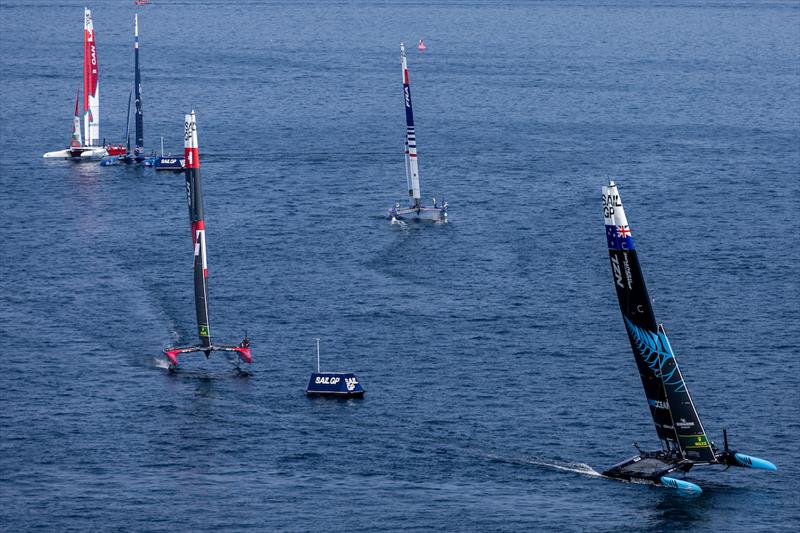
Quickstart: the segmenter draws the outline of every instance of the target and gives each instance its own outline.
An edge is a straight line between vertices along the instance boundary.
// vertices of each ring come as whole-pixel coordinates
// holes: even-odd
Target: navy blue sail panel
[[[413,111],[411,99],[409,79],[408,78],[408,72],[409,71],[405,70],[404,75],[404,80],[403,87],[405,108],[405,112],[407,127],[408,129],[413,131],[414,125]]]
[[[141,82],[139,60],[139,47],[138,24],[138,13],[135,17],[135,41],[134,45],[135,57],[135,78],[134,82],[135,98],[135,154],[140,156],[143,146],[143,107],[141,91]]]
[[[687,459],[699,462],[715,462],[715,457],[693,404],[665,333],[656,321],[638,258],[633,239],[616,186],[603,187],[603,203],[606,226],[606,234],[613,279],[625,325],[658,436],[665,450],[679,451]]]
[[[185,117],[185,175],[187,194],[187,200],[191,224],[194,249],[194,281],[196,309],[198,332],[202,347],[211,347],[211,341],[208,311],[208,277],[203,205],[203,197],[195,116],[193,112]]]

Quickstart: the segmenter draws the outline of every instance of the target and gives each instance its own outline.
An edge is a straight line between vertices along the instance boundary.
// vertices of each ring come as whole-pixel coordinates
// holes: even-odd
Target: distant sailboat
[[[87,6],[84,13],[84,54],[83,77],[83,109],[84,135],[80,145],[76,145],[75,125],[74,123],[72,139],[68,149],[44,153],[43,158],[83,160],[100,159],[107,155],[117,155],[124,152],[124,146],[103,146],[100,139],[99,120],[99,66],[91,11]],[[80,138],[80,124],[78,119],[78,138]]]
[[[130,164],[133,163],[145,163],[147,167],[153,165],[155,157],[147,157],[144,155],[143,116],[143,107],[141,89],[141,79],[139,61],[139,45],[138,14],[135,14],[134,29],[134,87],[132,92],[135,96],[134,104],[135,142],[133,149],[131,147],[129,132],[130,120],[130,97],[128,107],[128,116],[126,134],[126,152],[117,158],[111,158],[103,161],[103,164],[110,165],[119,162]]]
[[[680,370],[663,326],[656,321],[631,233],[617,187],[613,181],[603,189],[603,204],[607,239],[613,278],[623,318],[650,410],[663,449],[655,452],[643,452],[608,469],[602,475],[627,480],[643,480],[687,492],[698,493],[702,491],[697,484],[667,476],[674,472],[688,472],[693,466],[714,464],[776,470],[775,466],[768,461],[729,450],[726,430],[724,434],[724,450],[720,452],[708,438]]]
[[[138,14],[135,14],[134,51],[134,93],[135,97],[134,102],[135,112],[134,116],[135,128],[135,144],[133,153],[133,157],[136,162],[141,162],[145,159],[144,155],[143,112],[143,106],[141,90],[141,80],[139,58],[139,37]]]
[[[248,364],[252,362],[249,340],[247,336],[237,345],[212,344],[209,322],[208,297],[208,276],[202,187],[200,173],[200,166],[195,113],[185,115],[184,131],[185,135],[185,159],[187,163],[185,172],[187,199],[190,217],[194,254],[194,286],[197,323],[200,343],[194,346],[165,348],[164,352],[171,368],[177,367],[179,353],[203,352],[208,359],[212,351],[224,351],[237,353],[238,359]]]
[[[405,166],[410,204],[406,208],[397,203],[388,211],[387,216],[392,222],[410,220],[425,220],[437,222],[447,222],[448,206],[447,201],[440,205],[434,199],[432,207],[427,207],[422,205],[420,189],[417,146],[408,70],[406,53],[404,45],[400,44],[403,81],[403,91],[406,122],[405,151]]]

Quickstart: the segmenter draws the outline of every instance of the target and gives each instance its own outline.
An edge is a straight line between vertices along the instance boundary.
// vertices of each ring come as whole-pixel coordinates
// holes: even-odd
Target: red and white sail
[[[84,20],[84,95],[83,102],[85,146],[99,146],[100,142],[99,123],[99,100],[98,59],[91,10],[86,6]]]

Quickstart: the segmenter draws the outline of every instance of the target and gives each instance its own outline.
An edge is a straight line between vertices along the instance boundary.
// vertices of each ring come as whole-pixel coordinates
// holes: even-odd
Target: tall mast
[[[616,185],[612,182],[603,188],[603,204],[607,241],[613,278],[621,311],[655,427],[664,449],[679,452],[684,458],[697,462],[716,462],[716,457],[710,445],[679,368],[663,327],[657,324],[635,247],[632,235]]]
[[[134,45],[135,67],[135,79],[134,83],[135,99],[135,147],[134,152],[137,156],[141,154],[143,149],[143,108],[141,90],[141,85],[139,61],[139,43],[138,20],[138,14],[135,14],[135,38]]]
[[[209,327],[208,306],[208,289],[207,280],[208,276],[203,206],[203,200],[195,112],[185,115],[185,174],[188,204],[194,251],[194,281],[196,312],[200,346],[206,348],[211,348],[211,339]]]
[[[408,148],[408,163],[410,175],[410,182],[409,195],[413,200],[414,207],[419,207],[421,204],[421,198],[419,182],[419,176],[417,156],[417,148],[412,106],[409,77],[406,54],[404,44],[400,43],[403,80],[404,102],[407,127],[406,136]]]
[[[84,90],[83,100],[85,146],[97,146],[100,140],[99,129],[99,97],[98,62],[91,10],[85,6],[84,27]]]

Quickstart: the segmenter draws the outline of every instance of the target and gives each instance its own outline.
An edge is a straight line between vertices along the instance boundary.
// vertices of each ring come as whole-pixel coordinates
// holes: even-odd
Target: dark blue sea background
[[[82,2],[4,0],[0,6],[0,243],[0,528],[4,531],[199,531],[226,530],[335,531],[787,531],[800,526],[798,345],[800,173],[800,3],[747,1],[357,2],[166,1],[139,8],[127,1],[92,1],[100,64],[101,136],[121,143],[133,78],[132,15],[139,13],[146,147],[182,152],[183,113],[196,109],[205,194],[212,336],[219,342],[237,342],[247,330],[253,342],[252,376],[241,376],[223,354],[185,356],[178,373],[167,372],[162,348],[195,340],[191,244],[183,175],[42,159],[43,152],[66,148],[82,65]],[[604,479],[596,473],[634,454],[633,440],[650,449],[659,447],[616,300],[603,227],[601,188],[610,177],[618,182],[659,321],[663,321],[706,429],[719,446],[726,427],[734,448],[776,462],[778,472],[698,467],[686,477],[705,489],[699,497],[684,497],[669,489]],[[405,194],[399,42],[407,42],[418,137],[423,197],[450,201],[450,224],[391,226],[381,215]],[[368,393],[362,401],[308,399],[303,392],[314,366],[313,339],[321,336],[323,369],[355,371]]]

